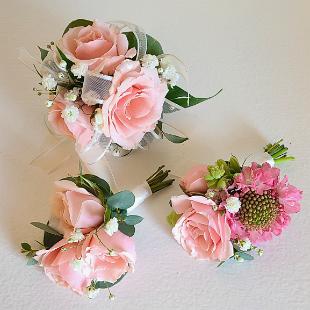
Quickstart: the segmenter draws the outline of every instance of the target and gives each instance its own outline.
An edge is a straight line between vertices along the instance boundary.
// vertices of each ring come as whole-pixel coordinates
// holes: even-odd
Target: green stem
[[[170,179],[166,180],[167,176],[168,177],[170,170],[164,170],[162,169],[166,166],[160,166],[156,171],[155,173],[154,173],[146,180],[149,185],[151,189],[152,193],[154,193],[163,189],[166,187],[170,186],[174,181],[174,179]]]

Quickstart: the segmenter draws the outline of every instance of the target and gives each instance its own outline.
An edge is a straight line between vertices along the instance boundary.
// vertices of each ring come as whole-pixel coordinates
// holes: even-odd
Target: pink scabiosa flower
[[[239,211],[234,214],[229,214],[229,221],[232,232],[232,239],[242,239],[249,238],[252,243],[258,243],[272,239],[273,235],[279,236],[282,231],[290,222],[290,214],[300,212],[300,201],[302,197],[302,191],[289,184],[287,177],[280,181],[280,170],[265,163],[261,166],[256,163],[252,163],[251,167],[244,167],[239,175],[235,177],[233,185],[239,192],[239,197],[241,204]]]

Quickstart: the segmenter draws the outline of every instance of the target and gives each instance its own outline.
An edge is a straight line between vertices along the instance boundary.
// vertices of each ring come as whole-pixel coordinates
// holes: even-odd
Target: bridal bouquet
[[[280,178],[280,169],[273,167],[274,164],[294,159],[287,155],[287,148],[281,144],[282,140],[274,144],[268,144],[265,148],[266,160],[262,162],[253,162],[250,166],[240,165],[237,158],[233,156],[227,161],[220,159],[213,165],[202,165],[195,167],[181,180],[180,186],[185,195],[172,197],[170,203],[173,210],[167,218],[173,228],[172,232],[175,239],[188,254],[197,259],[204,260],[219,261],[220,265],[231,258],[239,262],[253,259],[253,253],[263,255],[263,250],[258,245],[280,235],[282,231],[290,222],[292,214],[300,211],[300,201],[302,197],[302,192],[288,182],[287,176]]]
[[[169,172],[160,167],[145,183],[135,188],[132,192],[127,190],[112,194],[109,184],[104,180],[94,175],[88,174],[81,174],[76,177],[69,176],[55,183],[56,187],[52,202],[52,216],[47,224],[36,222],[30,223],[34,226],[45,231],[43,243],[37,242],[42,249],[33,249],[29,243],[21,243],[22,251],[28,258],[28,265],[39,264],[44,270],[49,279],[58,284],[68,288],[81,295],[87,295],[91,298],[95,297],[101,289],[108,289],[110,298],[114,298],[109,289],[122,280],[128,272],[133,272],[136,259],[135,245],[132,237],[135,232],[135,225],[142,221],[142,217],[130,214],[143,200],[152,194],[172,184],[172,179],[166,180]]]
[[[172,112],[195,105],[213,97],[205,98],[196,98],[176,85],[181,76],[187,79],[185,67],[177,57],[169,54],[165,54],[160,43],[135,25],[124,22],[111,22],[107,23],[82,19],[70,22],[59,41],[48,44],[46,49],[39,47],[41,54],[41,61],[33,65],[41,79],[40,88],[33,88],[39,95],[47,94],[48,120],[50,126],[56,134],[67,136],[74,139],[79,149],[86,151],[94,145],[100,145],[103,152],[118,149],[130,150],[140,147],[144,147],[154,138],[165,138],[174,143],[182,143],[188,139],[167,132],[164,128],[163,114]]]

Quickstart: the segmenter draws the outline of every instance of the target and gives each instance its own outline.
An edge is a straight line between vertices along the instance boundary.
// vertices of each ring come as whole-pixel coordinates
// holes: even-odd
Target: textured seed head
[[[270,193],[266,191],[261,195],[257,194],[252,190],[244,194],[240,199],[241,203],[241,207],[237,214],[236,214],[241,223],[247,228],[251,230],[257,230],[264,229],[270,226],[276,218],[278,214],[279,210],[279,203]]]

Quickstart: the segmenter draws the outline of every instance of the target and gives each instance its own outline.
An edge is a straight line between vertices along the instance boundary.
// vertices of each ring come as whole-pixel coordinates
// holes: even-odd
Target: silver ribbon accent
[[[123,32],[127,29],[133,32],[137,41],[137,55],[136,59],[139,60],[146,54],[147,48],[147,37],[145,32],[141,28],[134,24],[129,22],[123,21],[111,21],[110,24],[115,24],[120,27],[122,32]]]

